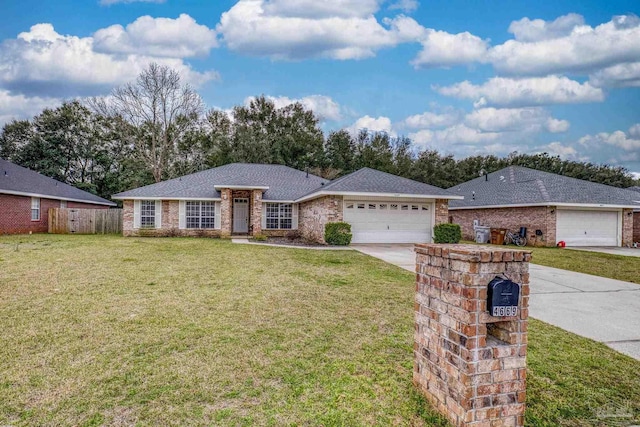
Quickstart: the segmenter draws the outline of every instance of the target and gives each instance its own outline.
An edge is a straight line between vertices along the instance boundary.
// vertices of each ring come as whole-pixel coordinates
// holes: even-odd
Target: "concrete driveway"
[[[640,248],[613,247],[573,247],[569,250],[577,250],[603,253],[615,255],[619,255],[636,257],[640,257]],[[640,271],[640,265],[639,268]]]
[[[640,360],[640,285],[631,283],[548,267],[530,264],[530,310],[531,316],[579,335],[601,342],[618,351]],[[354,249],[410,271],[415,272],[415,255],[412,245],[394,245],[379,244],[375,245],[351,245]]]

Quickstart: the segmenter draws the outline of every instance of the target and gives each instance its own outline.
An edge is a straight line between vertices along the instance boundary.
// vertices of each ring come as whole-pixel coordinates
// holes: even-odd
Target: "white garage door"
[[[353,238],[351,243],[419,243],[430,242],[432,229],[431,220],[433,204],[427,203],[392,201],[352,201],[346,200],[344,206],[344,221],[351,224]]]
[[[565,241],[567,246],[617,246],[618,224],[618,211],[591,211],[569,210],[557,210],[557,241]]]

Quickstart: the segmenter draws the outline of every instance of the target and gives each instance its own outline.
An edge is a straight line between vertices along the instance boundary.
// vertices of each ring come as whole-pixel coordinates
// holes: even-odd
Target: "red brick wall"
[[[462,230],[463,239],[468,240],[475,240],[473,225],[473,219],[479,219],[480,225],[498,228],[505,228],[514,231],[518,231],[521,226],[527,227],[527,233],[528,245],[543,246],[555,246],[556,242],[556,216],[554,207],[522,207],[520,208],[469,209],[459,210],[449,210],[449,214],[452,218],[452,222],[460,225]],[[535,234],[536,229],[542,230],[543,235],[538,238]]]
[[[60,208],[60,200],[40,198],[40,221],[31,221],[31,197],[4,194],[0,194],[0,234],[19,234],[32,232],[35,233],[46,233],[48,230],[48,210],[51,208]],[[86,208],[107,209],[109,206],[72,202],[67,202],[67,208]]]

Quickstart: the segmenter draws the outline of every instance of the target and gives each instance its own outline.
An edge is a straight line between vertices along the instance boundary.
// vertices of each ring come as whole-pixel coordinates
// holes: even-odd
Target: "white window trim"
[[[262,229],[271,231],[286,230],[286,231],[298,229],[298,203],[267,201],[269,202],[263,202],[262,209]],[[281,219],[280,206],[283,205],[291,205],[291,220],[292,224],[291,228],[267,228],[267,204],[275,204],[279,206],[279,215],[278,219],[280,224]]]
[[[150,202],[155,202],[154,213],[154,227],[142,227],[141,223],[142,221],[141,208],[142,204],[142,200],[134,200],[134,223],[133,228],[136,229],[153,229],[153,228],[157,229],[162,228],[162,200],[147,200]]]
[[[198,201],[203,202],[214,201],[214,230],[219,230],[220,228],[221,221],[220,217],[221,213],[221,203],[218,201],[207,199],[194,199],[190,200],[179,200],[179,229],[185,230],[187,229],[186,222],[186,201]],[[192,230],[198,230],[196,229],[189,229]],[[210,228],[205,230],[211,230]]]
[[[31,209],[30,211],[31,221],[36,222],[41,220],[41,199],[37,197],[32,197],[31,200]],[[37,209],[37,218],[34,218],[33,214]]]

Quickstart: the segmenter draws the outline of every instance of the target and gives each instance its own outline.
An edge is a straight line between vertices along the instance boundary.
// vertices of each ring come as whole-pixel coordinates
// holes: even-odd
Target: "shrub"
[[[258,234],[254,235],[252,240],[256,241],[261,242],[267,241],[267,236],[263,234]]]
[[[335,222],[333,223],[327,223],[325,226],[325,233],[324,237],[327,244],[331,245],[342,246],[346,246],[350,244],[352,238],[351,229],[351,225],[347,223],[343,222]]]
[[[292,230],[286,233],[286,238],[291,241],[301,240],[302,236],[302,233],[298,230]]]
[[[460,225],[456,224],[444,223],[443,224],[439,224],[434,227],[434,243],[459,243],[462,237]]]

